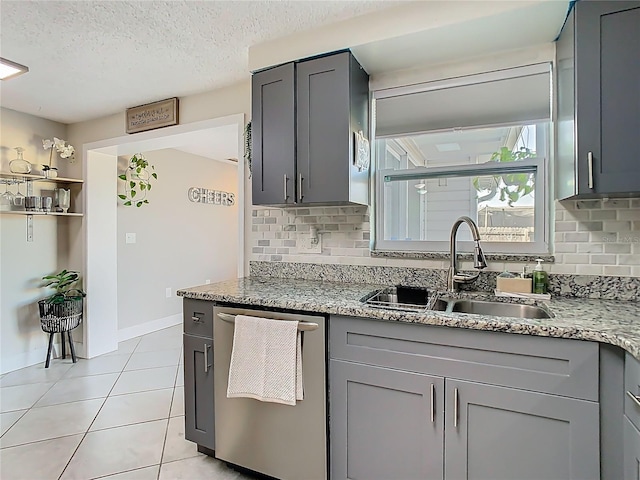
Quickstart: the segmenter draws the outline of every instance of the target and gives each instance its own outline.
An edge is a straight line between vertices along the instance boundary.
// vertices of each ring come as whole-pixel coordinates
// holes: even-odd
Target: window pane
[[[461,215],[469,216],[477,222],[483,242],[533,242],[535,238],[535,173],[526,171],[499,175],[471,175],[384,182],[384,240],[448,242],[452,223]],[[461,229],[457,237],[461,240],[472,240],[469,229]]]

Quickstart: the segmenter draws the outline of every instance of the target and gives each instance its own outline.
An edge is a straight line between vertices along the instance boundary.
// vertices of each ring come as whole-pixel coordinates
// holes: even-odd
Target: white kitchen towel
[[[234,338],[230,364],[227,397],[232,398],[243,397],[288,405],[295,405],[297,400],[303,400],[301,335],[298,329],[298,322],[237,315],[235,319]]]

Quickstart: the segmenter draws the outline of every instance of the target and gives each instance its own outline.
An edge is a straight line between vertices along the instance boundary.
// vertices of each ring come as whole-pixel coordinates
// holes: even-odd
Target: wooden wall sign
[[[165,100],[126,109],[126,133],[130,134],[178,124],[179,102],[177,97],[173,97]]]

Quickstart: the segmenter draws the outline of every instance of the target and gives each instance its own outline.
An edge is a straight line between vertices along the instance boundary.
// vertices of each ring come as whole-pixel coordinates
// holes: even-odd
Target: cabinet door
[[[577,141],[578,189],[580,193],[612,194],[617,193],[640,192],[640,163],[634,155],[640,124],[640,43],[640,2],[585,1],[576,3],[575,23],[576,85],[576,108],[578,135]],[[589,158],[591,154],[593,165],[593,188],[589,188]]]
[[[302,203],[349,201],[349,173],[351,153],[350,108],[350,62],[350,52],[339,54],[298,63],[296,71],[297,105],[297,189],[298,201]]]
[[[212,339],[190,335],[184,335],[184,358],[185,430],[185,438],[200,445],[215,450],[214,412],[214,389]]]
[[[294,64],[290,63],[252,75],[252,192],[254,205],[273,205],[295,203],[295,107]]]
[[[599,403],[508,388],[447,379],[446,384],[445,457],[445,478],[454,480],[471,479],[504,480],[522,480],[599,479]]]
[[[640,480],[640,433],[625,415],[624,420],[624,480]]]
[[[330,435],[332,480],[355,479],[379,480],[400,479],[443,479],[443,454],[444,382],[442,378],[335,360],[331,360],[329,373],[330,389]]]

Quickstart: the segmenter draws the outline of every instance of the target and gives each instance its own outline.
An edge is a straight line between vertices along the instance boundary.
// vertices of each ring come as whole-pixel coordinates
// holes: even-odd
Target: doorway
[[[234,166],[237,171],[235,185],[223,187],[235,195],[235,225],[229,225],[227,217],[224,232],[231,232],[234,239],[237,277],[244,276],[244,205],[245,169],[242,157],[243,147],[244,114],[238,114],[225,117],[121,137],[84,145],[83,150],[85,187],[83,192],[85,209],[83,228],[84,264],[84,285],[87,292],[86,309],[81,356],[91,358],[117,349],[118,341],[172,325],[181,322],[181,315],[176,313],[149,321],[131,322],[123,328],[119,324],[118,291],[118,246],[126,243],[122,237],[128,232],[118,232],[118,224],[118,157],[127,157],[140,152],[152,152],[157,158],[172,151],[204,158],[212,148],[218,148],[218,155],[227,157],[210,161]],[[172,298],[175,303],[175,289],[201,284],[207,280],[218,281],[215,277],[189,280],[181,274],[182,281],[189,283],[185,285],[167,285],[160,296],[145,293],[139,302],[160,302]],[[215,206],[194,203],[181,206],[184,216],[193,216],[192,208],[198,209],[197,218],[206,223]],[[166,228],[176,234],[181,215],[179,210],[165,218],[152,220],[165,223]],[[183,237],[183,250],[174,245],[163,254],[178,258],[182,251],[193,249],[189,242],[194,233]],[[162,239],[145,229],[148,234],[145,240],[147,246],[155,248],[162,259]],[[146,271],[131,284],[134,289],[136,282],[148,282],[155,273],[146,259]],[[196,175],[192,187],[210,189],[221,188]],[[206,256],[220,253],[199,246],[200,254]],[[171,182],[171,174],[164,178],[158,172],[158,182]],[[144,214],[145,205],[137,213]],[[187,276],[188,265],[182,270]],[[180,188],[184,190],[184,180]],[[230,249],[227,243],[223,248]]]

